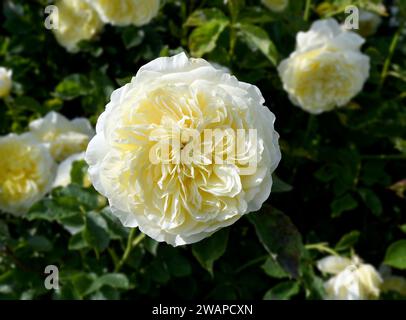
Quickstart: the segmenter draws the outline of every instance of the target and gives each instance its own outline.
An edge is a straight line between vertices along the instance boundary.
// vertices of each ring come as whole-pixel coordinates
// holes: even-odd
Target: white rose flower
[[[58,0],[55,4],[58,9],[57,11],[52,12],[51,17],[54,21],[57,21],[57,28],[52,29],[59,44],[67,49],[67,51],[74,53],[78,51],[78,42],[85,40],[91,40],[96,34],[100,32],[103,27],[103,23],[99,17],[97,12],[84,0]]]
[[[285,10],[289,3],[289,0],[261,0],[264,5],[270,10],[276,12],[281,12]]]
[[[189,59],[182,53],[172,57],[156,59],[142,67],[130,83],[115,91],[105,111],[97,121],[96,135],[89,144],[86,154],[90,178],[95,188],[108,199],[113,213],[128,227],[137,227],[153,239],[175,245],[181,245],[196,242],[233,223],[246,213],[258,210],[270,194],[272,183],[271,174],[275,169],[280,159],[278,136],[273,127],[275,117],[264,104],[264,100],[257,87],[237,80],[234,76],[215,68],[203,59]],[[247,152],[238,152],[235,156],[236,162],[220,164],[216,161],[211,161],[217,145],[205,144],[205,154],[193,153],[193,163],[183,156],[178,162],[174,161],[176,152],[175,147],[170,150],[170,161],[153,162],[154,156],[159,159],[163,152],[159,143],[179,143],[179,148],[189,156],[190,147],[197,143],[200,148],[199,140],[206,131],[217,128],[219,130],[256,129],[257,139],[245,138],[239,140],[247,147]],[[254,170],[245,171],[241,164],[253,155],[256,150],[257,161]],[[235,146],[235,137],[229,131],[227,137],[228,146]],[[198,135],[189,139],[191,131]]]
[[[160,0],[117,0],[113,1],[109,0],[86,0],[99,14],[103,22],[113,24],[111,25],[123,26],[132,25],[141,26],[149,23],[158,13],[160,6]]]
[[[8,96],[11,90],[12,84],[12,71],[3,67],[0,67],[0,98],[3,98]]]
[[[41,199],[51,188],[54,178],[56,169],[56,165],[51,156],[48,149],[29,133],[20,135],[10,134],[6,136],[0,137],[0,210],[10,213],[18,215],[24,214],[33,204]]]
[[[317,264],[319,270],[326,273],[335,274],[335,276],[329,279],[324,285],[328,299],[333,300],[365,300],[378,298],[380,293],[380,287],[382,283],[382,279],[380,275],[372,265],[363,263],[361,259],[357,256],[355,256],[351,259],[338,256],[327,256],[319,261]]]
[[[376,33],[377,30],[382,21],[381,17],[377,14],[373,12],[362,10],[360,10],[359,15],[359,28],[358,32],[363,36],[365,37],[370,36]]]
[[[53,184],[53,188],[60,187],[64,187],[68,186],[71,182],[71,173],[73,165],[75,162],[80,161],[85,159],[85,152],[80,152],[82,153],[75,154],[70,156],[59,164],[58,167],[55,180]],[[86,185],[90,186],[90,181],[85,181]]]
[[[29,125],[30,131],[41,141],[49,145],[52,155],[56,161],[60,162],[73,154],[81,152],[85,150],[90,140],[94,136],[94,131],[88,120],[85,118],[77,118],[70,121],[61,114],[51,111],[43,118],[32,121]]]
[[[364,84],[369,75],[369,57],[360,52],[360,48],[364,41],[362,37],[355,33],[344,29],[333,19],[315,21],[308,32],[298,32],[296,40],[296,50],[286,59],[282,61],[278,67],[278,71],[284,88],[288,93],[292,103],[311,113],[318,114],[322,112],[331,110],[335,107],[340,107],[345,105],[362,90]]]

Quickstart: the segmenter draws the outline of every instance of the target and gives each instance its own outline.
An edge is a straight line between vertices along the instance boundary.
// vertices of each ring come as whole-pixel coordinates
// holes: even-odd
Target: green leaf
[[[260,50],[273,65],[277,67],[278,61],[278,54],[277,49],[265,30],[257,26],[249,24],[240,24],[239,28],[241,32],[242,38],[251,48]]]
[[[372,190],[368,189],[360,189],[358,191],[361,197],[365,204],[371,211],[375,216],[377,216],[381,215],[383,210],[382,205],[382,204],[379,198]]]
[[[84,186],[85,177],[87,174],[88,167],[87,163],[83,160],[73,161],[72,168],[70,173],[71,179],[71,183],[75,183],[81,186]]]
[[[85,295],[86,295],[90,294],[99,290],[104,286],[108,286],[116,289],[120,289],[125,290],[129,289],[129,281],[126,275],[119,273],[111,273],[102,276],[96,279],[91,285],[85,293]]]
[[[126,48],[126,49],[130,49],[140,45],[143,41],[145,37],[145,32],[141,29],[138,28],[134,26],[129,26],[131,27],[126,27],[122,35],[123,42]]]
[[[358,205],[357,201],[349,194],[345,194],[345,195],[339,198],[334,200],[331,204],[332,215],[330,215],[334,218],[338,217],[344,212],[355,209]]]
[[[196,57],[201,57],[205,54],[210,52],[215,49],[218,38],[227,26],[229,21],[219,20],[212,20],[194,29],[190,35],[189,40],[189,47],[192,55]]]
[[[89,81],[84,75],[80,74],[72,74],[63,79],[55,88],[55,96],[60,98],[64,100],[71,100],[84,95],[88,94],[91,88]]]
[[[272,256],[276,256],[277,260],[284,269],[286,271],[292,276],[296,278],[299,274],[299,265],[303,247],[301,236],[299,232],[293,224],[288,216],[277,210],[265,205],[260,212],[249,214],[248,219],[254,226],[258,237],[264,247]]]
[[[406,270],[406,240],[400,240],[396,242],[391,244],[388,248],[385,255],[384,262],[386,264],[395,268],[404,270],[405,268]]]
[[[61,221],[62,219],[74,216],[78,214],[78,210],[72,210],[72,209],[61,206],[50,199],[45,199],[40,202],[34,205],[25,216],[28,220],[36,220],[57,221]]]
[[[406,233],[406,224],[404,224],[400,226],[399,227],[403,233]]]
[[[293,187],[285,182],[275,175],[273,175],[273,177],[272,192],[275,193],[289,192],[290,191],[294,188]]]
[[[202,9],[194,11],[188,18],[184,25],[184,26],[191,27],[198,27],[203,25],[213,20],[227,21],[228,19],[221,10],[220,10],[216,8],[208,8],[206,9]]]
[[[319,169],[315,174],[315,177],[319,180],[323,182],[328,182],[332,180],[337,176],[338,172],[339,166],[338,166],[334,164],[328,164]]]
[[[287,300],[293,296],[299,293],[300,289],[298,282],[294,281],[287,281],[278,284],[272,288],[268,291],[266,293],[264,297],[264,300]]]
[[[353,247],[358,240],[360,236],[360,232],[358,230],[354,230],[350,232],[341,237],[341,238],[336,245],[335,248],[336,251],[342,251],[347,250]]]
[[[227,246],[229,233],[229,229],[223,229],[218,231],[211,236],[199,242],[192,245],[192,250],[193,254],[196,258],[202,267],[208,271],[213,276],[213,266],[214,262],[220,258],[225,252]]]
[[[175,277],[182,277],[187,276],[191,274],[192,270],[189,260],[184,257],[180,252],[180,250],[169,246],[165,246],[160,251],[160,255],[165,262],[171,275]]]
[[[84,234],[84,238],[90,246],[99,252],[107,248],[110,240],[109,235],[107,231],[107,224],[104,218],[99,213],[91,212],[87,212],[86,215]]]
[[[276,278],[284,278],[289,277],[289,275],[280,265],[274,258],[271,257],[270,256],[262,266],[262,268],[265,272],[265,273],[271,277]]]
[[[255,24],[253,25],[267,23],[271,22],[275,20],[275,18],[270,15],[268,10],[265,9],[261,7],[247,7],[240,13],[239,20],[240,22],[244,24]]]
[[[41,252],[48,252],[52,250],[53,249],[53,245],[52,244],[47,238],[43,236],[36,235],[34,236],[29,237],[27,241],[30,247],[31,247],[35,250]]]
[[[89,247],[89,246],[86,240],[85,240],[83,232],[80,232],[75,234],[69,239],[68,248],[68,249],[72,251],[77,250],[81,250]]]
[[[155,256],[157,255],[157,251],[159,244],[159,242],[147,236],[146,237],[142,243],[145,249],[150,253]]]
[[[129,228],[123,226],[123,225],[117,217],[113,215],[110,208],[106,206],[100,213],[105,220],[107,224],[107,230],[111,239],[125,239],[128,237],[129,233]]]

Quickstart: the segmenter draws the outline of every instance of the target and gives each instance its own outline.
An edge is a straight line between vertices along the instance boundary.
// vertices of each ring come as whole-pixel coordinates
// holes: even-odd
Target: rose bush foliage
[[[287,299],[360,298],[401,299],[405,297],[406,216],[405,193],[406,145],[406,7],[403,1],[326,0],[264,1],[257,0],[152,1],[137,11],[131,5],[142,1],[119,1],[123,7],[116,7],[105,1],[61,1],[61,30],[48,30],[44,24],[49,15],[43,9],[54,2],[45,0],[9,0],[3,2],[0,13],[0,165],[0,299],[135,299],[163,297],[215,299]],[[84,150],[94,134],[93,127],[109,102],[112,92],[130,82],[142,66],[159,57],[173,56],[182,52],[194,58],[203,58],[213,64],[220,74],[232,73],[240,81],[254,85],[260,89],[266,105],[276,117],[275,129],[278,133],[282,159],[273,175],[272,192],[259,211],[247,214],[233,224],[194,244],[176,247],[153,240],[136,228],[126,228],[113,213],[106,198],[91,186]],[[342,48],[336,38],[321,44],[309,36],[305,47],[296,47],[297,33],[310,31],[313,22],[331,17],[341,24],[348,17],[344,10],[350,3],[364,10],[359,32],[364,40],[354,35],[349,37],[357,40],[356,49]],[[339,55],[360,58],[362,67],[349,57],[350,71],[356,73],[346,97],[327,96],[331,87],[340,95],[340,87],[326,75]],[[314,77],[301,75],[293,66],[308,66],[305,53],[315,71],[324,62],[327,66],[315,76],[324,92],[314,92]],[[57,291],[44,288],[46,265],[58,265],[60,287]],[[306,80],[303,101],[292,83],[297,77]],[[281,62],[289,57],[298,63],[286,62],[293,76],[284,81]],[[12,170],[27,173],[10,182],[7,178]],[[10,211],[10,194],[20,201]],[[297,107],[301,100],[308,110],[318,110],[317,115]],[[340,81],[349,75],[331,72]],[[315,101],[327,101],[326,105],[310,104]],[[74,8],[87,8],[80,15]],[[118,14],[127,5],[126,15]]]

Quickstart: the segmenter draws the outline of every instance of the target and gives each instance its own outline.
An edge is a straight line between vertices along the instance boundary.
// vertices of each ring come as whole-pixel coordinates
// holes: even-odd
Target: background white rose
[[[344,29],[333,19],[315,21],[308,32],[298,32],[296,40],[296,50],[286,59],[282,61],[278,67],[278,71],[284,87],[293,103],[307,111],[316,114],[346,105],[351,99],[361,91],[364,84],[369,75],[369,57],[360,52],[360,48],[364,41],[362,37],[355,33]]]
[[[53,31],[58,42],[70,52],[74,53],[78,51],[78,42],[85,40],[91,40],[103,27],[103,23],[100,19],[96,11],[84,0],[60,0],[55,3],[58,9],[51,14],[51,18],[58,20],[57,27]],[[57,13],[59,18],[54,17]]]
[[[76,118],[72,120],[69,120],[61,114],[51,111],[43,118],[32,121],[29,125],[30,131],[41,141],[47,144],[49,144],[52,155],[57,162],[61,161],[74,154],[85,150],[89,141],[94,136],[94,131],[89,121],[85,118]]]
[[[92,5],[99,14],[103,22],[119,26],[133,25],[140,26],[147,24],[157,15],[160,7],[160,0],[117,0],[113,1],[109,0],[85,0],[91,5]]]
[[[361,35],[365,37],[370,36],[376,33],[377,30],[382,21],[381,17],[376,13],[364,10],[360,10],[359,15],[359,29],[358,31]]]
[[[382,283],[382,279],[380,275],[372,265],[363,263],[359,257],[355,256],[350,259],[348,258],[337,256],[327,256],[319,261],[317,264],[319,270],[326,273],[335,274],[335,276],[329,279],[325,284],[327,299],[340,300],[365,300],[378,298],[380,293],[380,287]]]
[[[12,71],[3,67],[0,67],[0,98],[4,98],[4,97],[8,96],[11,90],[12,84]]]
[[[0,137],[0,209],[6,212],[18,215],[23,214],[37,201],[39,201],[51,188],[54,178],[56,169],[56,165],[50,154],[48,149],[29,133],[26,133],[22,135],[10,134],[6,136]]]
[[[182,53],[172,57],[156,59],[141,68],[131,82],[113,93],[110,102],[98,120],[95,136],[89,144],[86,154],[90,177],[95,188],[108,199],[113,213],[118,216],[124,225],[130,227],[139,226],[140,230],[157,241],[164,241],[173,245],[179,245],[196,242],[233,223],[246,213],[258,210],[270,194],[272,183],[271,174],[275,169],[280,159],[278,135],[273,128],[275,117],[263,104],[264,100],[257,87],[239,81],[228,73],[215,68],[203,59],[189,59]],[[200,163],[152,164],[149,158],[150,151],[161,141],[173,141],[173,127],[181,133],[194,128],[202,133],[204,129],[225,128],[257,129],[257,145],[248,140],[244,142],[249,148],[258,150],[259,157],[256,172],[243,176],[239,164],[207,164],[203,159]]]

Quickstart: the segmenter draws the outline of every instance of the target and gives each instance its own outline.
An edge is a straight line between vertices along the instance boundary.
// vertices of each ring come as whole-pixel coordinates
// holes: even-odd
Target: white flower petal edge
[[[57,162],[62,161],[71,155],[85,150],[89,141],[94,135],[94,130],[89,121],[85,118],[77,118],[70,121],[62,115],[53,111],[48,113],[45,117],[32,121],[29,125],[30,130],[40,141],[49,145],[52,155]]]
[[[6,136],[0,137],[0,209],[4,211],[17,215],[23,215],[36,202],[40,200],[51,188],[54,180],[56,169],[56,165],[47,147],[39,142],[31,133],[26,133],[21,135],[11,134]]]
[[[158,241],[164,241],[172,245],[181,245],[199,241],[221,228],[231,225],[246,213],[257,210],[269,196],[272,184],[272,173],[280,161],[279,138],[273,127],[275,116],[263,105],[264,100],[257,87],[241,82],[226,72],[217,69],[202,59],[190,59],[182,53],[172,57],[158,58],[142,67],[130,83],[113,92],[110,102],[98,120],[96,127],[96,135],[89,144],[86,153],[90,178],[95,188],[108,199],[113,213],[118,216],[124,225],[130,227],[139,227],[141,231]],[[206,128],[229,127],[258,130],[258,144],[251,147],[260,150],[257,170],[251,175],[242,176],[238,165],[222,164],[201,165],[195,164],[151,164],[148,153],[159,141],[172,138],[173,125],[181,131],[191,127],[201,131]]]
[[[352,260],[348,258],[339,256],[337,256],[331,255],[333,256],[328,256],[322,259],[317,262],[317,266],[320,271],[327,273],[336,274],[342,271],[347,267],[352,264]]]
[[[360,48],[365,40],[356,33],[346,30],[333,19],[314,21],[309,31],[297,33],[296,49],[288,58],[283,60],[278,67],[279,75],[292,103],[310,113],[317,114],[345,105],[362,90],[365,82],[369,76],[370,61],[368,56],[361,53]]]
[[[117,0],[113,1],[109,0],[86,0],[88,4],[92,6],[98,13],[103,22],[118,26],[124,26],[131,25],[142,26],[147,24],[158,14],[160,6],[160,0]]]

